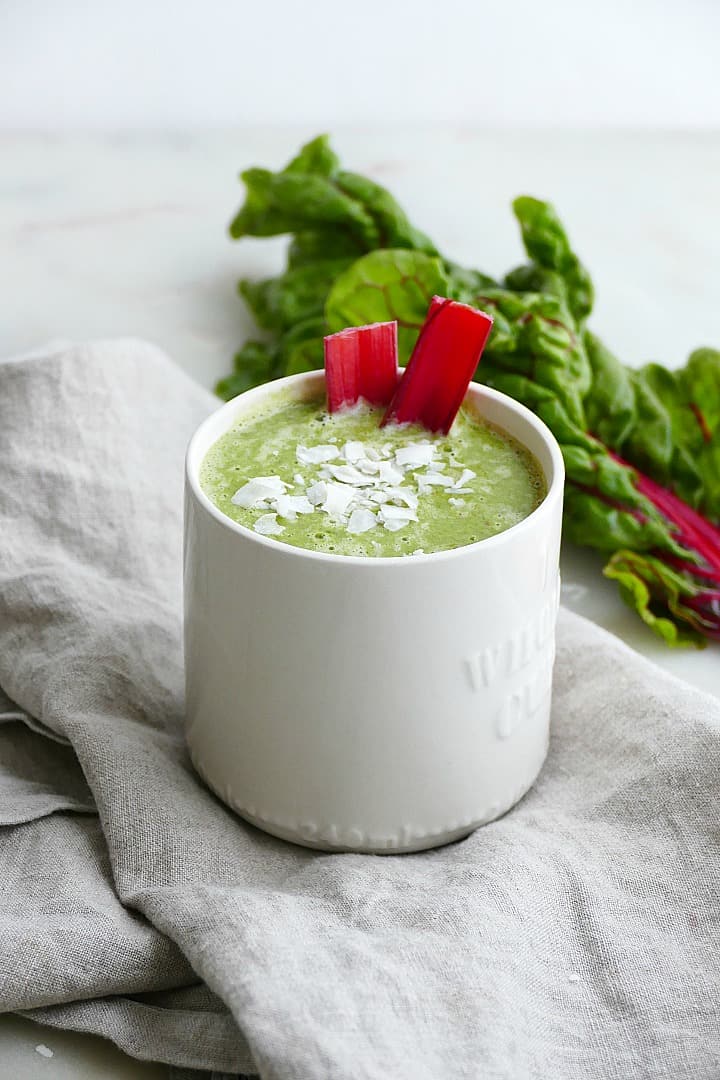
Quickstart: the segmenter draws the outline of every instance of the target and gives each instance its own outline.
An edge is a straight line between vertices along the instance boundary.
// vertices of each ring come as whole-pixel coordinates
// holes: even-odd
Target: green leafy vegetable
[[[650,628],[670,645],[701,644],[720,633],[720,353],[708,348],[695,351],[684,368],[672,372],[654,363],[635,371],[624,366],[585,324],[593,306],[593,285],[551,204],[524,195],[512,203],[530,262],[509,272],[500,284],[479,270],[464,268],[439,254],[425,234],[414,228],[391,194],[371,180],[343,170],[325,135],[312,141],[279,173],[253,168],[242,174],[247,198],[230,226],[233,237],[291,234],[286,271],[274,279],[240,283],[240,290],[269,341],[248,343],[236,354],[234,372],[217,386],[226,399],[270,378],[323,366],[323,335],[354,325],[398,320],[401,363],[407,361],[433,295],[439,294],[486,309],[494,318],[494,328],[476,377],[527,404],[546,422],[560,442],[566,466],[565,535],[610,555],[605,574],[618,582],[621,594]]]
[[[233,373],[221,380],[216,387],[217,394],[226,401],[248,389],[272,379],[321,367],[323,363],[323,337],[326,331],[324,317],[307,319],[298,323],[273,342],[266,343],[254,341],[247,342],[235,356]]]
[[[643,555],[630,551],[618,551],[611,559],[603,571],[606,576],[618,582],[621,594],[628,604],[635,608],[645,623],[671,646],[702,645],[705,628],[702,618],[686,601],[698,598],[701,590],[686,577],[653,556]],[[663,599],[658,612],[655,608],[655,598],[658,594]],[[661,614],[665,606],[673,617]]]
[[[336,258],[316,261],[290,268],[280,276],[257,282],[241,281],[238,290],[247,303],[258,325],[264,329],[284,331],[309,318],[322,317],[327,296],[336,278],[354,264],[354,260]]]
[[[396,320],[398,324],[399,357],[401,365],[407,361],[426,315],[430,299],[435,294],[443,294],[449,282],[440,258],[419,253],[400,250],[378,250],[359,259],[337,279],[327,298],[325,312],[328,329],[331,333],[349,326]]]
[[[720,517],[720,441],[717,436],[720,425],[720,353],[710,349],[700,349],[693,353],[684,368],[673,372],[654,363],[630,374],[635,393],[637,421],[625,440],[614,447],[664,485],[669,486],[693,507],[716,520]]]
[[[348,265],[365,252],[362,245],[350,235],[340,231],[332,232],[310,232],[297,233],[293,238],[288,251],[288,269],[329,260],[346,260]]]
[[[521,228],[523,240],[528,254],[537,268],[559,275],[565,286],[568,307],[574,318],[580,323],[591,313],[594,300],[594,290],[588,273],[571,247],[558,217],[551,205],[528,196],[520,196],[513,201],[513,209]]]
[[[246,186],[246,200],[230,226],[230,234],[236,239],[245,236],[261,237],[291,233],[341,231],[365,251],[380,247],[407,248],[435,253],[435,249],[428,237],[413,227],[389,191],[369,179],[340,169],[338,159],[329,146],[327,136],[320,136],[303,148],[284,170],[274,173],[266,169],[252,168],[240,174]]]

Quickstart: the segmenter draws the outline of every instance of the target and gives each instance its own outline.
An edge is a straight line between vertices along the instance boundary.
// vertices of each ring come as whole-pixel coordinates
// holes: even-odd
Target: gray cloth
[[[204,1072],[211,1063],[225,1075],[238,1076],[237,1069],[255,1071],[246,1048],[242,1044],[236,1024],[226,1007],[201,983],[180,990],[107,997],[24,1011],[25,1017],[50,1026],[101,1035],[110,1039],[128,1054],[143,1059],[158,1059],[188,1069],[196,1067]]]
[[[537,785],[513,811],[466,840],[435,852],[397,857],[327,855],[284,844],[242,823],[202,786],[183,746],[180,575],[182,460],[187,437],[214,403],[155,350],[134,341],[81,347],[0,366],[0,679],[12,711],[35,719],[32,735],[11,718],[0,730],[11,742],[0,772],[2,902],[0,906],[0,1006],[111,1037],[132,1053],[192,1068],[249,1071],[280,1080],[526,1080],[682,1080],[716,1080],[720,1073],[720,800],[720,703],[670,678],[605,633],[567,612],[560,615],[551,752]],[[44,729],[68,741],[73,750],[45,742]]]

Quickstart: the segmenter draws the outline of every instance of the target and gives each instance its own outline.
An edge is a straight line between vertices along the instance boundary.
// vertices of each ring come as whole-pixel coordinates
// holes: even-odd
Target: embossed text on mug
[[[554,594],[543,604],[536,617],[506,639],[496,642],[467,658],[464,663],[471,687],[476,691],[480,691],[493,685],[498,679],[513,675],[534,661],[553,637],[558,597]]]
[[[554,641],[550,640],[546,645],[542,654],[532,666],[531,673],[517,688],[507,695],[493,720],[495,732],[499,739],[507,739],[522,725],[531,720],[546,703],[551,693],[552,685],[552,667],[554,656]]]

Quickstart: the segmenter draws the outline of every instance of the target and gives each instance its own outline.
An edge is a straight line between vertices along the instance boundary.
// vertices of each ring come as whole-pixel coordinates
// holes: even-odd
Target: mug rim
[[[249,389],[221,405],[202,421],[191,438],[185,456],[185,483],[198,505],[222,526],[232,533],[259,544],[282,556],[294,557],[350,567],[411,566],[466,556],[508,541],[528,529],[541,517],[554,512],[557,502],[562,500],[565,477],[564,462],[559,444],[547,425],[527,407],[506,394],[484,384],[471,382],[463,402],[469,398],[494,401],[526,422],[541,439],[550,456],[552,473],[545,498],[528,516],[509,528],[473,543],[434,552],[401,556],[346,555],[303,548],[264,536],[235,521],[222,512],[202,489],[199,478],[198,446],[204,439],[208,428],[218,424],[222,415],[227,414],[230,421],[221,434],[228,430],[239,402],[245,402],[251,398],[261,399],[271,393],[292,387],[324,387],[325,377],[323,368],[272,380]],[[514,436],[533,456],[537,458],[524,439]]]

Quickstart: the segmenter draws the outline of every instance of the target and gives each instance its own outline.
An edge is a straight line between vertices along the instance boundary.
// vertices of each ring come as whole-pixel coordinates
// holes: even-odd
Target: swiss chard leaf
[[[465,268],[450,260],[445,260],[445,269],[449,278],[448,291],[449,298],[465,303],[473,304],[475,297],[484,290],[497,287],[497,283],[489,276],[479,271]]]
[[[218,382],[215,392],[224,400],[228,400],[253,387],[282,376],[322,367],[323,361],[323,337],[325,330],[323,318],[309,318],[297,324],[273,341],[264,343],[255,341],[248,341],[235,356],[233,373]]]
[[[635,610],[647,625],[671,647],[686,646],[705,647],[707,627],[703,620],[687,602],[697,595],[697,589],[690,584],[687,578],[653,556],[644,556],[628,550],[622,550],[615,553],[604,569],[605,576],[617,582],[622,597],[629,606]]]
[[[309,232],[295,234],[288,249],[288,269],[303,267],[312,263],[333,260],[347,260],[348,264],[361,256],[365,249],[359,241],[351,235],[341,231],[327,232]]]
[[[604,443],[615,450],[619,450],[631,432],[636,421],[635,394],[631,374],[604,345],[595,335],[587,331],[583,337],[592,373],[591,387],[586,394],[584,400],[588,429]]]
[[[227,401],[255,386],[277,377],[275,370],[274,347],[266,343],[250,340],[235,354],[232,373],[220,380],[214,389],[220,398]]]
[[[523,293],[540,293],[556,297],[568,306],[568,292],[565,279],[556,271],[532,263],[519,266],[507,274],[504,280],[504,286],[513,291]]]
[[[359,259],[336,281],[327,299],[325,315],[329,332],[376,322],[398,321],[399,362],[405,363],[409,357],[433,295],[444,294],[449,281],[440,258],[421,253],[402,250],[378,250]]]
[[[527,252],[535,264],[546,271],[553,271],[561,277],[565,286],[568,307],[575,319],[580,323],[593,311],[594,291],[589,274],[571,247],[564,229],[554,209],[549,203],[527,196],[520,196],[513,201],[513,209],[521,229],[523,241]]]
[[[280,173],[254,168],[243,174],[248,194],[230,229],[233,236],[292,234],[287,271],[274,279],[239,286],[260,325],[274,336],[269,342],[248,342],[235,359],[235,372],[217,390],[227,398],[265,380],[323,365],[323,335],[353,325],[398,320],[401,363],[408,358],[434,293],[487,309],[494,317],[494,328],[476,377],[525,403],[547,423],[559,441],[566,465],[565,534],[578,542],[611,553],[606,571],[641,618],[671,646],[720,636],[720,533],[712,523],[720,521],[720,352],[698,349],[683,368],[672,372],[653,363],[637,371],[626,368],[584,324],[593,305],[593,286],[551,205],[525,196],[513,204],[530,262],[508,273],[501,287],[480,271],[467,269],[439,256],[429,238],[414,227],[392,196],[374,181],[343,170],[325,135],[311,141]]]
[[[660,483],[671,488],[687,502],[712,520],[720,521],[720,354],[709,348],[694,352],[685,367],[673,372],[656,364],[649,364],[630,375],[635,390],[636,408],[636,424],[621,446],[625,456]]]
[[[246,200],[230,225],[230,235],[236,239],[246,236],[264,237],[309,230],[329,230],[342,227],[368,251],[378,245],[380,237],[379,230],[371,214],[361,203],[343,192],[332,177],[294,172],[273,173],[266,169],[252,168],[241,174],[246,187]]]
[[[582,338],[566,305],[560,297],[543,294],[517,294],[507,290],[486,290],[474,298],[476,305],[498,317],[498,327],[491,337],[478,373],[479,378],[503,390],[503,384],[517,386],[516,382],[508,383],[508,376],[514,376],[538,387],[540,392],[526,389],[543,409],[552,419],[559,415],[557,405],[550,402],[548,391],[559,406],[569,425],[585,433],[583,399],[591,384],[592,374]]]
[[[274,173],[266,169],[252,168],[240,174],[246,186],[246,199],[230,225],[230,235],[236,239],[245,236],[270,236],[291,233],[332,233],[339,230],[349,237],[350,243],[366,251],[381,247],[413,248],[435,254],[435,249],[428,237],[413,227],[394,197],[382,186],[364,177],[340,169],[337,158],[330,148],[327,136],[320,136],[302,148],[299,154],[281,171]]]
[[[327,135],[321,135],[316,137],[302,147],[298,153],[288,164],[285,168],[284,173],[293,173],[331,177],[337,173],[340,167],[339,159],[332,149]]]
[[[430,239],[412,225],[404,212],[394,198],[385,188],[371,180],[351,172],[341,171],[336,176],[336,184],[346,195],[350,196],[366,208],[372,217],[378,231],[378,241],[376,246],[383,248],[405,248],[424,252],[430,254],[437,254],[437,250]]]
[[[594,335],[585,332],[584,339],[593,374],[592,384],[584,399],[589,429],[601,440],[659,483],[670,488],[688,503],[714,521],[720,520],[720,353],[708,348],[696,350],[683,368],[672,371],[653,363],[637,370],[624,367]]]
[[[326,298],[335,280],[355,260],[339,259],[328,259],[294,267],[277,277],[255,282],[244,280],[239,283],[239,291],[248,304],[258,325],[264,329],[284,331],[309,318],[322,316]]]
[[[642,552],[665,552],[680,558],[688,558],[688,552],[674,539],[674,531],[658,512],[635,489],[629,490],[626,498],[615,500],[606,489],[616,489],[627,484],[630,489],[630,471],[619,466],[605,466],[606,475],[599,478],[597,484],[591,487],[579,484],[572,474],[575,471],[569,463],[567,448],[562,447],[569,481],[566,488],[564,525],[566,537],[580,545],[611,553],[624,546]]]
[[[311,370],[323,367],[323,338],[326,332],[324,317],[315,317],[296,324],[281,337],[276,346],[276,357],[280,375],[287,375],[307,370]]]

